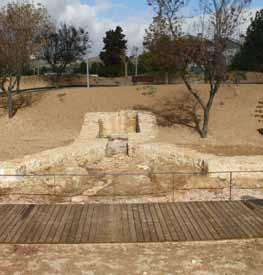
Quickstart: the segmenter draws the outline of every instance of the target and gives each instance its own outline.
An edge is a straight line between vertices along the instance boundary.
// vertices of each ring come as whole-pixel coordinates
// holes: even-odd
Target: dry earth
[[[86,112],[114,111],[132,108],[144,108],[153,110],[160,115],[160,123],[164,125],[175,123],[173,127],[162,127],[157,141],[168,142],[202,151],[226,155],[240,155],[263,154],[262,136],[256,130],[263,126],[263,122],[259,123],[253,115],[258,101],[263,99],[262,91],[263,85],[257,85],[223,86],[216,99],[215,107],[211,115],[211,125],[209,139],[201,140],[196,130],[182,124],[189,123],[189,110],[182,110],[181,102],[188,93],[183,85],[164,86],[144,87],[140,86],[109,88],[93,88],[89,90],[84,88],[60,89],[33,95],[33,102],[31,106],[19,109],[13,119],[8,120],[5,112],[1,108],[0,125],[1,129],[0,136],[0,160],[10,159],[52,148],[68,144],[78,136]],[[205,95],[208,87],[204,85],[197,86]],[[156,88],[156,94],[151,94]]]
[[[140,244],[125,244],[117,245],[113,244],[93,245],[44,245],[40,246],[24,245],[0,245],[0,275],[7,275],[13,274],[26,275],[32,275],[36,274],[47,275],[59,274],[70,275],[107,275],[121,275],[126,274],[133,275],[171,275],[175,274],[214,275],[231,275],[235,274],[242,275],[257,275],[262,274],[263,266],[263,240],[251,240],[247,241],[210,242],[196,243],[174,243]]]

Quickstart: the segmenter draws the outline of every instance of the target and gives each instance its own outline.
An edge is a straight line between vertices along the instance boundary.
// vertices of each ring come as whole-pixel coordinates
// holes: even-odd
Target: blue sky
[[[153,14],[152,8],[147,5],[147,0],[31,0],[38,3],[42,3],[48,10],[50,14],[57,23],[67,23],[82,27],[89,32],[92,44],[92,55],[97,54],[103,46],[103,38],[109,29],[114,29],[118,24],[122,27],[128,40],[128,45],[130,50],[135,46],[142,48],[142,43],[145,32],[152,20]],[[199,0],[189,0],[191,1],[189,5],[182,13],[186,15],[186,16],[197,15],[197,9]],[[251,7],[254,8],[263,8],[263,0],[253,0]],[[15,0],[0,0],[0,5],[2,5]]]
[[[123,20],[124,18],[128,16],[128,17],[138,15],[149,14],[153,11],[152,10],[148,5],[146,0],[111,0],[112,4],[112,8],[100,14],[101,17],[112,18],[116,20]],[[190,2],[187,8],[187,12],[190,17],[191,13],[196,13],[199,1],[200,0],[190,0]],[[263,8],[263,0],[252,0],[251,8]],[[105,0],[82,0],[83,3],[94,5],[97,4],[95,3],[101,1],[103,2]]]

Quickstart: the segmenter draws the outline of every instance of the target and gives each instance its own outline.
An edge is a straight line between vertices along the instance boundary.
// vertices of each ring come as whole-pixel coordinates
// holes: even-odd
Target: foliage
[[[263,46],[263,9],[256,13],[255,17],[248,28],[244,43],[241,48],[240,52],[234,57],[231,68],[233,69],[251,71],[258,71],[263,72],[263,50],[262,52]]]
[[[170,60],[171,64],[175,64],[189,92],[200,106],[203,112],[203,116],[202,125],[198,124],[198,131],[203,139],[207,136],[208,132],[210,111],[213,105],[214,99],[219,90],[221,83],[225,80],[227,68],[226,63],[225,52],[227,48],[227,42],[234,34],[242,19],[242,13],[252,0],[200,0],[200,5],[202,8],[203,19],[200,23],[201,28],[199,36],[182,36],[178,27],[179,21],[179,11],[185,1],[173,0],[149,0],[150,4],[154,4],[158,15],[165,22],[160,26],[165,26],[154,31],[157,35],[153,36],[155,44],[161,43],[160,35],[158,37],[158,31],[163,29],[166,30],[166,25],[171,30],[164,35],[166,42],[160,45],[168,44],[168,48],[164,51],[164,55],[163,59]],[[209,84],[209,95],[207,100],[204,99],[192,84],[189,77],[191,70],[194,67],[201,71]],[[157,48],[161,49],[162,45]]]
[[[144,38],[144,46],[148,53],[148,64],[154,71],[167,72],[167,73],[174,72],[176,68],[176,56],[174,52],[174,40],[170,33],[169,26],[163,18],[158,16],[153,19],[153,23],[150,26],[148,30],[146,30],[146,34]]]
[[[103,51],[100,53],[100,57],[104,64],[103,73],[106,76],[119,76],[122,74],[123,70],[123,65],[126,61],[127,40],[125,40],[125,34],[123,34],[123,32],[122,28],[118,26],[115,30],[110,30],[106,32],[106,35],[103,40],[104,44],[104,46]]]
[[[46,61],[51,65],[52,69],[57,75],[61,75],[65,70],[67,66],[83,58],[86,53],[88,48],[90,47],[89,42],[89,37],[88,33],[81,28],[77,29],[73,25],[69,25],[63,24],[58,29],[54,28],[48,28],[43,35],[45,42],[43,46],[43,56]]]
[[[8,101],[7,99],[9,117],[13,117],[12,98],[12,93],[15,87],[17,92],[19,91],[19,85],[22,74],[30,71],[31,60],[38,52],[41,46],[42,38],[41,34],[44,27],[49,21],[49,18],[46,9],[40,5],[36,6],[27,1],[23,1],[19,2],[14,2],[0,8],[0,61],[1,89],[7,93]]]
[[[78,68],[74,69],[74,73],[81,74],[87,74],[87,63],[84,61],[82,61],[79,66]]]

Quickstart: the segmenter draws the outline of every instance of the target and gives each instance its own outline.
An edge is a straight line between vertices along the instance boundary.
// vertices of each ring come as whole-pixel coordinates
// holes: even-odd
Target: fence
[[[125,198],[134,199],[149,195],[154,195],[159,196],[166,195],[168,201],[173,202],[178,200],[177,195],[180,193],[188,194],[190,192],[194,194],[205,192],[222,192],[224,200],[234,200],[234,193],[238,191],[246,195],[251,191],[259,195],[263,198],[263,169],[259,171],[232,171],[198,172],[152,172],[154,171],[142,173],[140,172],[118,173],[106,173],[70,174],[57,173],[57,174],[14,174],[4,174],[0,175],[0,193],[0,197],[9,196],[23,196],[27,197],[44,196],[68,198],[72,198],[78,195],[80,190],[66,192],[56,191],[56,187],[58,186],[58,180],[64,179],[68,180],[74,184],[75,179],[95,179],[95,184],[101,179],[108,178],[113,179],[112,184],[108,187],[108,191],[100,194],[81,194],[82,197],[93,198],[102,198],[111,197],[113,201],[117,201],[118,198]],[[147,177],[153,179],[158,177],[161,185],[163,179],[170,175],[169,184],[161,190],[155,190],[155,192],[138,192],[141,191],[136,189],[134,193],[129,191],[120,192],[119,188],[121,185],[124,177],[128,177],[132,181],[137,177]],[[9,192],[5,190],[9,188],[2,188],[1,183],[7,182],[10,187],[14,182],[19,183],[21,179],[32,182],[32,179],[39,181],[48,182],[53,191],[49,192]],[[187,187],[178,185],[178,177],[201,177],[201,180],[206,181],[209,179],[223,179],[225,183],[221,186],[205,186]],[[261,182],[253,186],[249,185],[245,186],[237,184],[235,177],[237,175],[244,177],[245,174],[250,175],[248,182],[262,180]],[[114,180],[116,178],[120,180],[120,186],[118,186]],[[252,180],[251,174],[255,175]],[[142,189],[144,184],[142,180]],[[239,177],[238,179],[243,179]]]

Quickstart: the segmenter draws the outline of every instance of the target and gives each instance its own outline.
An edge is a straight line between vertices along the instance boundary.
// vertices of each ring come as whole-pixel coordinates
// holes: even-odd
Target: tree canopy
[[[13,117],[12,98],[12,91],[16,86],[16,91],[19,91],[19,86],[20,78],[25,71],[30,67],[31,61],[40,49],[42,38],[41,34],[44,27],[47,23],[49,19],[46,9],[40,5],[36,6],[26,1],[14,2],[0,8],[0,66],[1,86],[1,90],[7,94],[8,98],[8,109],[9,117]]]
[[[251,22],[250,26],[249,26],[246,34],[244,43],[240,50],[234,58],[232,64],[232,68],[234,69],[250,71],[263,71],[263,9],[256,13],[255,18]]]
[[[57,28],[49,28],[45,32],[43,36],[45,41],[43,47],[43,56],[46,61],[51,65],[52,69],[57,75],[61,75],[65,70],[68,65],[81,59],[85,56],[89,47],[89,34],[81,28],[77,29],[72,25],[68,25],[64,24]]]
[[[119,76],[122,74],[123,70],[123,64],[126,60],[127,40],[125,39],[125,35],[121,27],[117,26],[115,30],[110,30],[106,32],[106,35],[103,40],[104,43],[104,47],[102,52],[100,53],[100,57],[103,62],[105,67],[104,70],[106,75],[113,76]]]

